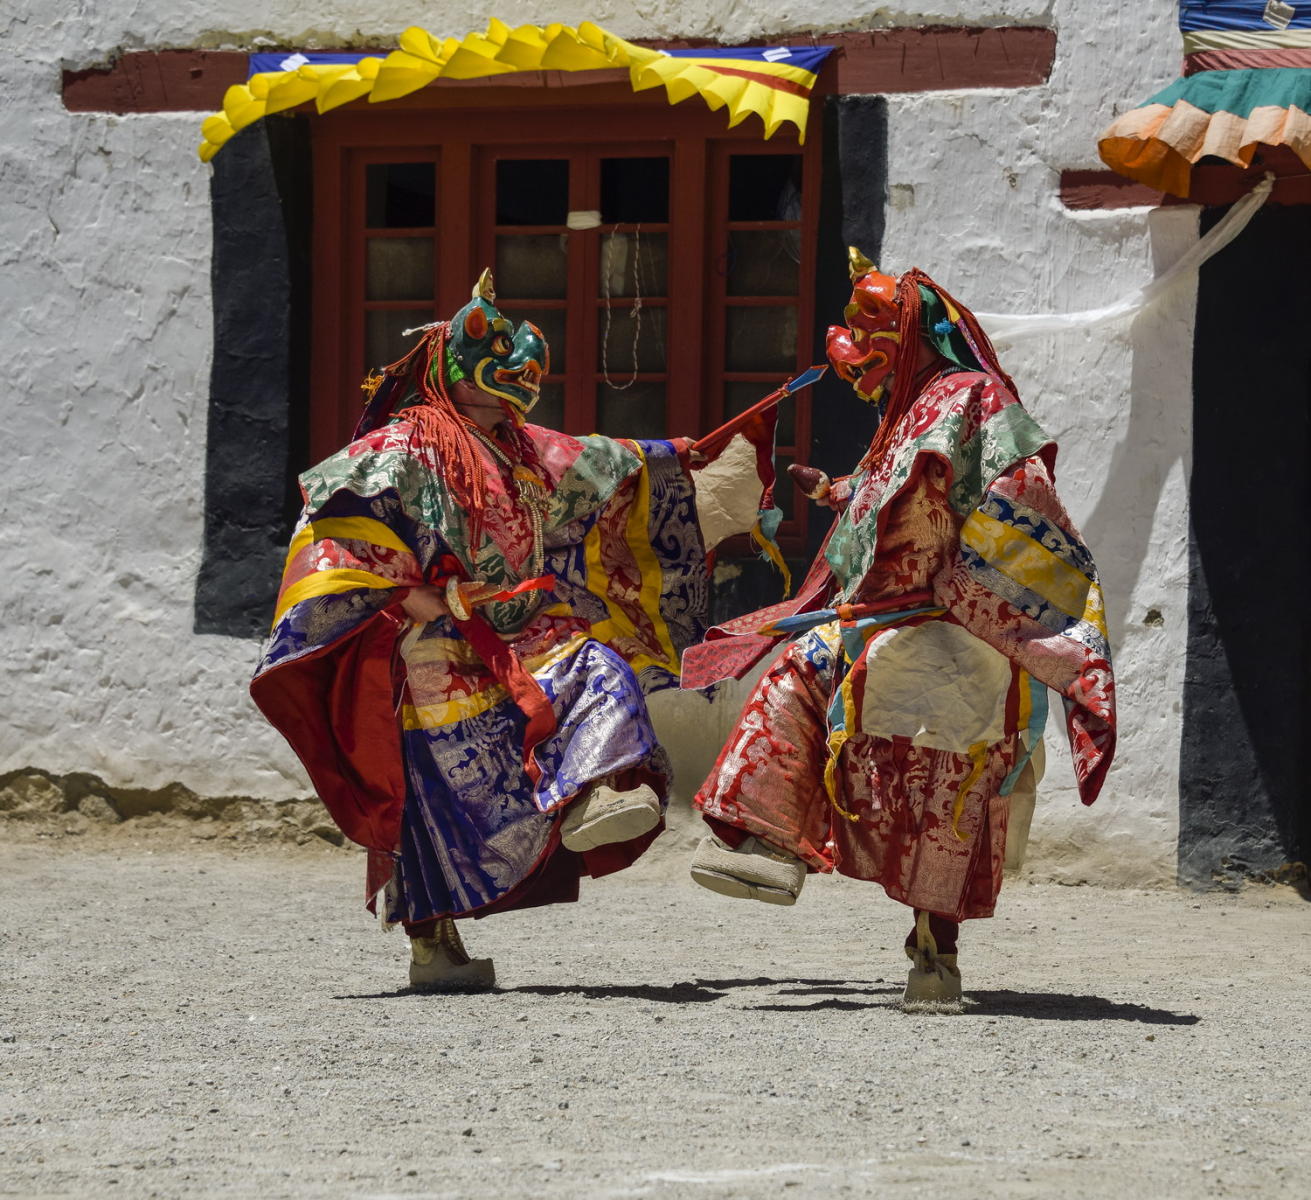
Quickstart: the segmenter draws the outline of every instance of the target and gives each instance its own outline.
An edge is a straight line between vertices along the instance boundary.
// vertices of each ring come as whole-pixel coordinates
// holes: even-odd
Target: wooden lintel
[[[1204,161],[1193,167],[1190,182],[1190,195],[1186,198],[1172,196],[1108,170],[1066,170],[1061,173],[1059,191],[1063,206],[1073,210],[1111,210],[1129,207],[1192,204],[1203,206],[1226,206],[1246,195],[1263,177],[1267,169],[1275,172],[1276,180],[1268,203],[1278,205],[1311,205],[1311,174],[1288,147],[1263,147],[1258,163],[1247,169],[1213,159]]]
[[[902,28],[851,33],[799,35],[777,39],[783,43],[833,45],[836,51],[822,73],[820,90],[840,94],[875,94],[1033,86],[1047,81],[1055,57],[1056,32],[1048,28],[1015,26],[988,28]],[[108,67],[63,72],[63,99],[69,111],[132,113],[218,110],[228,86],[246,81],[248,54],[235,51],[164,50],[127,52]],[[505,75],[460,82],[459,87],[539,86],[547,74],[553,87],[592,85],[596,72],[534,72],[521,78]],[[659,48],[689,48],[697,42],[671,41],[643,43]]]
[[[876,94],[988,88],[1013,88],[1041,85],[1049,79],[1056,52],[1056,32],[1051,28],[1017,26],[986,28],[909,28],[818,37],[816,43],[837,45],[835,91],[840,94]]]
[[[182,111],[211,112],[220,109],[226,88],[246,81],[248,54],[233,51],[167,50],[123,53],[110,67],[63,72],[63,100],[68,111],[85,112],[137,113]]]
[[[1164,195],[1161,191],[1127,178],[1109,170],[1088,169],[1084,170],[1065,170],[1061,172],[1059,190],[1061,202],[1067,208],[1075,210],[1107,210],[1131,207],[1154,207],[1162,204]]]

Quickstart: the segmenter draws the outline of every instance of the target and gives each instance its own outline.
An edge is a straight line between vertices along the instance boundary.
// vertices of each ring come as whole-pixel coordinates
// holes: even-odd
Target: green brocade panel
[[[300,482],[306,496],[306,510],[312,517],[340,490],[365,498],[393,493],[408,519],[439,534],[456,557],[478,578],[497,583],[519,582],[508,575],[504,555],[485,532],[475,554],[468,542],[468,517],[455,501],[440,474],[428,470],[419,458],[401,446],[350,454],[344,449],[302,474]],[[594,436],[578,439],[579,453],[560,474],[543,527],[546,534],[597,512],[612,498],[622,482],[643,468],[641,455],[613,439]]]
[[[920,436],[902,443],[897,450],[893,469],[881,497],[858,523],[850,519],[850,508],[841,516],[825,554],[839,586],[842,600],[848,600],[847,589],[859,583],[868,573],[877,557],[877,532],[879,513],[904,487],[920,454],[934,454],[947,462],[951,473],[950,503],[962,519],[977,507],[991,483],[1012,465],[1036,454],[1052,440],[1022,406],[1015,402],[995,413],[966,441],[962,441],[966,415],[959,411],[944,414]]]

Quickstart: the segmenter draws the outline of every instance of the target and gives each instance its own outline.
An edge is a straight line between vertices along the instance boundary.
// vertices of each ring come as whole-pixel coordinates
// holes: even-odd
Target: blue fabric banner
[[[1179,25],[1182,32],[1221,31],[1268,31],[1274,29],[1311,29],[1311,0],[1284,0],[1282,5],[1274,5],[1275,9],[1292,8],[1293,14],[1286,24],[1281,16],[1275,21],[1267,20],[1265,15],[1270,0],[1179,0]]]
[[[670,57],[693,58],[718,58],[780,63],[817,73],[834,46],[818,46],[771,47],[767,46],[715,47],[668,50]],[[385,58],[391,50],[379,49],[370,51],[328,52],[287,50],[270,53],[255,53],[248,56],[248,78],[261,73],[272,73],[290,70],[302,65],[354,64],[367,57]]]

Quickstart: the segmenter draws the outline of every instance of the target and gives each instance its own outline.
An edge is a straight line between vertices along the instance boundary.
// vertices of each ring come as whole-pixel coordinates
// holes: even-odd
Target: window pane
[[[784,513],[784,520],[790,520],[793,516],[796,507],[795,502],[799,490],[788,475],[787,468],[795,461],[790,457],[779,456],[776,460],[776,468],[777,474],[774,491],[775,505]]]
[[[612,382],[625,384],[633,372],[659,372],[665,370],[665,310],[658,308],[641,308],[635,316],[630,306],[617,303],[611,306],[608,335],[606,323],[607,311],[603,306],[598,314],[598,332],[601,344],[597,367],[603,371],[608,370]]]
[[[665,385],[661,383],[640,383],[622,391],[617,391],[602,384],[597,388],[597,431],[606,435],[632,438],[657,439],[667,438],[665,410]]]
[[[768,295],[773,296],[793,296],[798,293],[799,281],[800,235],[797,230],[771,230],[767,231],[733,231],[729,233],[729,248],[727,290],[729,295],[742,296]]]
[[[663,223],[669,220],[670,159],[664,156],[641,158],[609,158],[601,160],[601,218],[603,224],[629,224],[643,222]]]
[[[779,220],[799,221],[801,213],[801,155],[752,154],[730,156],[729,221]]]
[[[407,338],[402,335],[403,330],[430,322],[434,319],[431,309],[408,309],[404,310],[374,310],[366,313],[365,337],[365,360],[366,368],[382,367],[398,360],[414,344],[417,334]]]
[[[778,383],[728,382],[724,384],[724,420],[745,411],[777,388],[784,380],[780,379]],[[779,445],[793,445],[795,437],[795,410],[796,398],[783,400],[777,407],[778,414],[776,439]]]
[[[563,430],[564,420],[564,386],[560,384],[543,384],[538,401],[531,411],[529,418],[532,423],[558,430]]]
[[[774,371],[791,372],[795,366],[797,355],[797,320],[795,306],[730,308],[726,312],[726,369],[733,371]]]
[[[564,298],[568,292],[566,234],[499,236],[496,240],[496,261],[494,273],[498,295],[513,299]]]
[[[666,233],[605,234],[602,238],[599,267],[600,295],[605,296],[607,283],[611,297],[633,297],[636,293],[639,281],[641,296],[667,296],[667,265],[668,239]]]
[[[371,228],[429,228],[435,225],[435,164],[431,162],[402,162],[394,163],[369,164],[366,168],[366,225]]]
[[[550,356],[550,372],[554,374],[564,371],[566,360],[566,328],[567,314],[564,309],[530,309],[517,312],[510,312],[505,314],[517,322],[523,320],[530,321],[540,329],[548,345]]]
[[[501,225],[564,225],[568,210],[569,162],[563,159],[503,159],[496,162],[496,224]]]
[[[429,238],[371,238],[366,240],[366,298],[372,300],[430,300],[433,296],[433,241]]]

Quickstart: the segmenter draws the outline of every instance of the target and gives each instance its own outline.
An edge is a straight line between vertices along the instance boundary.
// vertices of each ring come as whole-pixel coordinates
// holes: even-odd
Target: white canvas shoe
[[[592,785],[581,797],[572,802],[566,810],[561,829],[561,842],[567,849],[577,852],[631,840],[648,832],[658,825],[661,815],[660,802],[654,790],[646,783],[627,791],[618,791],[603,782]]]
[[[491,989],[495,983],[495,970],[491,958],[472,959],[467,952],[451,918],[444,918],[438,922],[437,936],[433,938],[411,937],[412,958],[409,973],[411,987],[419,991],[431,992],[465,990],[470,991]]]
[[[794,905],[804,882],[807,871],[804,863],[797,857],[753,836],[746,839],[734,850],[715,835],[711,834],[702,839],[694,855],[690,870],[693,880],[702,886],[723,895],[781,905]]]

